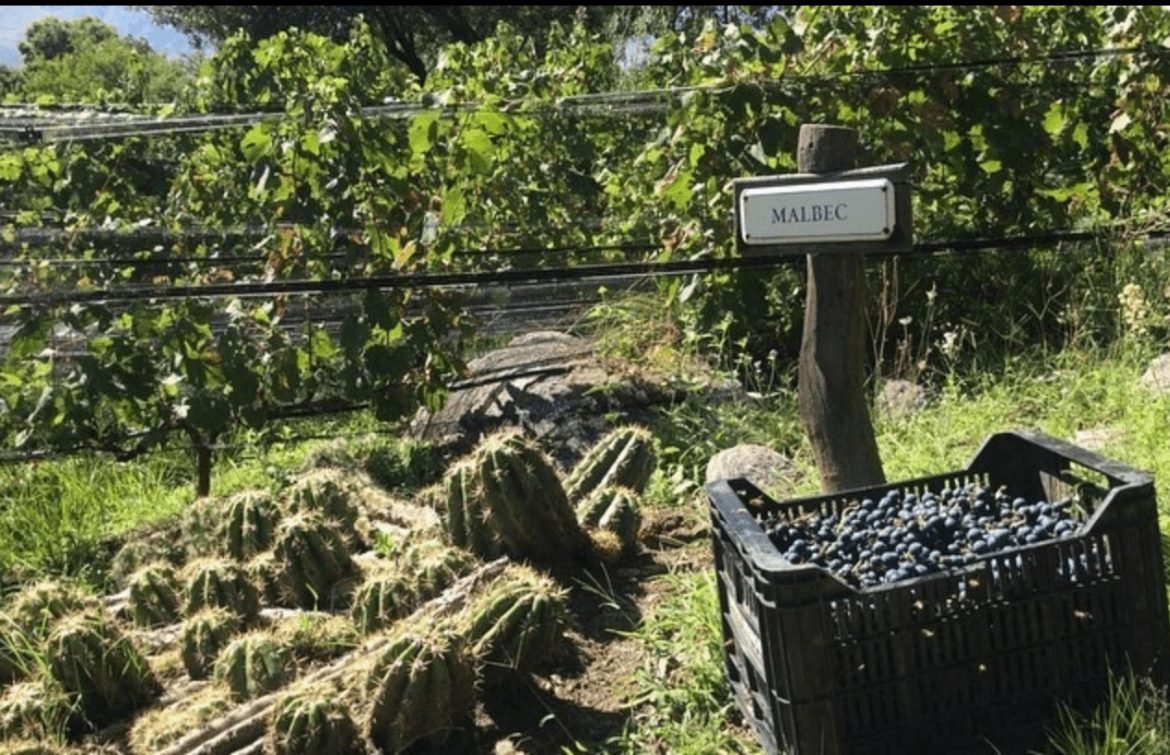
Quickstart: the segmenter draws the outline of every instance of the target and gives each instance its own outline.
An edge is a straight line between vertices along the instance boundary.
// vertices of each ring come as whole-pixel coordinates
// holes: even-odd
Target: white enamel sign
[[[806,242],[833,242],[882,241],[890,238],[895,229],[895,186],[890,180],[883,178],[752,188],[744,188],[740,195],[741,241],[746,245],[769,245]]]

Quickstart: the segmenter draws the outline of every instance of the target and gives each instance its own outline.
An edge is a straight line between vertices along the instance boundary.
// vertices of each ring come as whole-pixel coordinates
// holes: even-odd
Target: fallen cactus
[[[28,635],[40,639],[45,637],[56,620],[68,614],[98,608],[98,602],[95,597],[63,582],[51,580],[34,583],[23,588],[12,603],[9,615]]]
[[[360,632],[367,633],[377,630],[406,615],[422,603],[434,597],[474,566],[474,560],[467,552],[435,543],[409,546],[390,572],[373,575],[364,582],[355,594],[351,608],[351,616]]]
[[[623,551],[628,553],[636,547],[638,531],[641,524],[641,497],[631,489],[617,487],[607,487],[597,490],[581,503],[576,510],[579,524],[588,530],[601,530],[615,533]]]
[[[564,483],[566,494],[570,502],[576,505],[595,491],[605,487],[626,487],[638,493],[643,492],[656,466],[656,459],[653,449],[652,437],[646,429],[635,426],[624,426],[613,431],[599,441],[576,465]]]
[[[465,638],[473,654],[482,660],[487,668],[501,668],[524,672],[535,669],[551,654],[561,639],[568,615],[565,593],[550,579],[525,566],[511,565],[499,580],[476,597],[468,608]]]
[[[416,631],[416,625],[403,630],[390,645],[377,653],[366,677],[366,691],[371,696],[368,712],[363,723],[365,735],[385,753],[398,753],[415,744],[434,749],[442,747],[457,726],[470,718],[475,703],[475,676],[473,664],[465,654],[457,635],[439,630]]]

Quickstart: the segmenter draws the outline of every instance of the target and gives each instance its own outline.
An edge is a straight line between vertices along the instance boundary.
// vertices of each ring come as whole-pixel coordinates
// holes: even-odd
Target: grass
[[[101,587],[111,554],[108,542],[125,532],[177,518],[194,500],[192,458],[180,447],[166,447],[128,462],[115,462],[105,455],[89,454],[36,462],[0,466],[0,488],[3,492],[3,504],[0,508],[0,589],[46,574],[71,576]],[[308,455],[328,442],[284,440],[307,430],[318,437],[351,435],[377,428],[369,414],[358,414],[343,420],[303,421],[253,446],[258,437],[246,434],[216,456],[213,470],[211,495],[220,496],[251,487],[272,487],[300,468]],[[392,483],[396,474],[412,484],[425,477],[434,459],[420,446],[385,436],[357,443],[375,462],[371,471],[384,482]]]

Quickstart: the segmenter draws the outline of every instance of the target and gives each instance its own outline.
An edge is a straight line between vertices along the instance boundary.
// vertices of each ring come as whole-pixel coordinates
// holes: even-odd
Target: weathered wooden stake
[[[853,253],[812,253],[808,254],[808,277],[806,306],[798,375],[798,407],[803,426],[810,439],[823,490],[829,492],[882,483],[885,479],[864,392],[866,279],[863,254]],[[800,128],[797,153],[798,170],[804,173],[822,173],[852,169],[856,160],[857,134],[852,128],[807,123]]]

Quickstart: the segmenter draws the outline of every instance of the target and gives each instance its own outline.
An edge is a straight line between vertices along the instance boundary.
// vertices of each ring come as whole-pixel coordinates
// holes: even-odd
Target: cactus
[[[498,537],[489,525],[487,512],[482,508],[484,501],[477,479],[477,468],[473,459],[469,457],[452,466],[444,478],[443,493],[440,497],[444,526],[448,541],[455,546],[467,549],[484,558],[494,558],[502,554],[502,545]]]
[[[582,527],[612,532],[616,535],[624,552],[630,552],[635,548],[641,521],[640,509],[641,503],[640,496],[630,489],[617,487],[607,487],[597,490],[580,504],[577,509],[578,521]]]
[[[596,490],[610,486],[625,487],[639,493],[643,492],[656,466],[651,434],[643,428],[632,426],[624,426],[613,431],[596,444],[574,468],[565,482],[565,490],[569,500],[574,505],[578,504]]]
[[[292,656],[288,649],[265,632],[253,632],[234,639],[219,653],[214,666],[215,681],[228,687],[236,700],[251,699],[281,686],[290,679],[292,668]]]
[[[262,601],[266,604],[275,604],[280,602],[282,598],[282,571],[273,551],[269,550],[254,557],[245,563],[243,567],[246,575],[251,582],[258,587]]]
[[[357,591],[351,609],[351,615],[357,628],[364,633],[369,633],[407,614],[423,602],[436,596],[473,566],[474,560],[464,551],[424,541],[424,544],[408,547],[398,561],[393,572],[372,575]]]
[[[472,456],[467,469],[462,468],[449,480],[446,519],[448,535],[453,544],[463,545],[479,555],[489,557],[496,555],[496,541],[513,557],[543,560],[560,560],[580,555],[587,547],[587,539],[577,523],[557,474],[547,457],[528,443],[518,431],[503,431],[485,439]]]
[[[467,612],[469,618],[465,637],[474,654],[490,666],[525,671],[535,668],[552,652],[560,640],[566,622],[567,608],[564,593],[549,579],[526,567],[513,565],[498,581],[472,601]]]
[[[204,497],[195,500],[184,512],[181,522],[181,532],[184,549],[188,558],[204,558],[221,550],[221,526],[224,515],[224,503],[220,498]]]
[[[180,634],[181,658],[190,678],[196,680],[206,678],[211,671],[212,665],[219,652],[242,627],[238,616],[221,608],[208,608],[184,620]]]
[[[63,582],[50,580],[31,584],[22,589],[12,604],[10,614],[12,618],[28,635],[42,640],[47,634],[56,620],[68,614],[99,607],[97,599]]]
[[[278,533],[275,555],[282,571],[284,586],[299,605],[308,608],[326,604],[330,590],[341,580],[355,573],[356,567],[337,528],[314,514],[298,514],[290,517],[283,522]]]
[[[346,708],[336,700],[336,694],[332,689],[308,687],[288,692],[276,703],[268,729],[265,751],[268,755],[316,755],[321,754],[358,755],[364,751],[356,725]]]
[[[359,516],[360,492],[352,476],[337,469],[328,468],[312,471],[299,477],[288,492],[288,502],[291,512],[315,513],[324,519],[334,521],[349,538],[354,534]]]
[[[11,685],[0,696],[0,740],[9,743],[19,736],[24,736],[37,739],[60,739],[67,727],[70,710],[70,700],[52,680],[43,678]]]
[[[364,734],[385,753],[397,753],[417,743],[430,748],[441,748],[455,726],[469,718],[475,703],[475,676],[473,666],[455,635],[439,630],[418,633],[409,630],[401,632],[385,649],[379,651],[367,675],[366,689],[370,697],[369,711],[364,721]]]
[[[226,551],[233,559],[244,561],[270,548],[273,542],[275,529],[279,519],[279,512],[272,496],[265,491],[243,491],[232,496],[227,503],[220,535]]]
[[[128,639],[99,613],[86,612],[65,617],[58,622],[47,640],[46,653],[49,674],[64,692],[76,700],[78,713],[82,720],[75,722],[86,728],[100,728],[131,713],[157,696],[161,689],[145,659]]]
[[[249,579],[242,567],[230,561],[205,561],[188,565],[189,578],[186,587],[186,614],[190,615],[206,607],[220,607],[231,611],[246,621],[256,619],[260,606],[258,589]]]
[[[120,587],[128,587],[130,578],[143,567],[149,564],[162,561],[174,565],[181,563],[184,553],[183,547],[176,536],[177,528],[172,531],[164,530],[128,540],[119,550],[112,560],[110,571],[111,579]]]
[[[180,599],[177,591],[178,580],[173,568],[164,562],[157,562],[141,569],[131,577],[129,591],[129,602],[130,612],[135,624],[144,627],[158,626],[172,623],[180,619]]]

